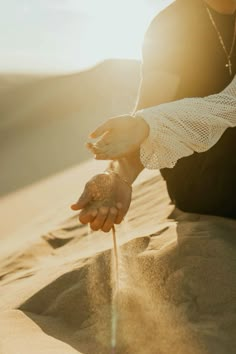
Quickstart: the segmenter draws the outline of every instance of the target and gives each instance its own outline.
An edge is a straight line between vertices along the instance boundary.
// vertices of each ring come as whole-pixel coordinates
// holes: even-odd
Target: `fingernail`
[[[98,210],[95,210],[91,212],[91,214],[94,218],[96,216],[98,212],[96,211]]]
[[[122,209],[122,203],[118,202],[116,205],[118,209]]]
[[[106,207],[100,207],[99,211],[100,211],[102,215],[103,215],[107,214],[108,210],[108,208]]]
[[[117,210],[115,207],[112,207],[110,210],[110,211],[112,215],[116,215],[118,211]]]

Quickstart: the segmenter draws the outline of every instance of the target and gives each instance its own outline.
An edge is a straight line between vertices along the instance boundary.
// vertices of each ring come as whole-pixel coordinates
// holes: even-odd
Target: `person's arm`
[[[155,105],[158,105],[159,103],[172,101],[176,95],[177,90],[179,82],[179,78],[175,75],[170,73],[166,73],[157,71],[144,77],[141,82],[138,99],[133,114],[139,109],[146,107],[150,104],[155,101]],[[109,169],[112,169],[120,175],[131,184],[132,184],[145,167],[142,163],[140,159],[140,152],[139,146],[131,153],[113,162],[111,167],[109,164]],[[154,88],[156,91],[156,95],[153,97],[149,96],[148,93],[153,92]],[[141,125],[141,129],[143,133],[145,130],[145,125]],[[105,156],[98,157],[97,155],[97,159],[100,159]],[[130,129],[129,132],[128,138],[130,138],[130,133]],[[137,134],[133,131],[134,136]]]
[[[180,158],[191,155],[194,152],[202,152],[206,151],[216,144],[227,128],[236,127],[236,75],[229,86],[221,92],[204,98],[189,98],[149,108],[136,112],[136,115],[143,118],[149,126],[149,135],[145,141],[141,144],[140,155],[142,163],[146,168],[153,169],[169,168],[173,167]]]
[[[113,171],[117,174],[112,177],[112,187],[110,197],[103,202],[101,197],[103,192],[101,187],[99,200],[91,191],[94,184],[99,185],[101,180],[110,183],[110,175],[100,174],[86,184],[84,191],[78,201],[72,205],[72,210],[81,210],[79,218],[81,222],[85,224],[90,223],[91,229],[96,230],[109,231],[113,225],[122,221],[128,210],[131,199],[131,193],[129,185],[133,183],[144,167],[140,159],[140,151],[137,149],[123,158],[118,159],[108,166],[108,170]],[[156,104],[173,100],[179,84],[179,76],[162,67],[162,63],[167,63],[166,56],[169,56],[170,61],[176,58],[175,53],[168,53],[157,50],[158,43],[163,40],[162,35],[158,35],[154,30],[152,23],[144,39],[142,71],[142,77],[136,106],[134,111]],[[166,48],[173,48],[171,43]]]
[[[151,23],[145,35],[143,43],[142,52],[141,79],[136,103],[133,111],[130,115],[114,117],[110,119],[97,128],[90,136],[92,139],[99,139],[94,143],[89,142],[87,145],[88,149],[93,153],[96,159],[107,160],[124,158],[128,155],[126,163],[131,164],[131,169],[135,171],[137,176],[140,170],[139,153],[140,145],[149,133],[149,128],[143,119],[134,120],[133,117],[137,111],[143,109],[175,100],[178,96],[178,91],[181,79],[182,70],[184,70],[182,58],[185,52],[184,45],[184,39],[179,24],[179,20],[164,16],[158,15]],[[127,170],[125,178],[130,179],[129,172]],[[132,160],[135,155],[135,161]]]
[[[97,160],[113,160],[123,158],[122,163],[124,165],[124,159],[128,159],[127,163],[131,164],[132,170],[136,170],[137,174],[140,168],[140,163],[138,163],[139,155],[139,150],[141,143],[149,136],[149,126],[142,117],[134,119],[134,115],[137,117],[136,113],[143,109],[147,109],[153,103],[155,106],[161,103],[172,101],[175,99],[179,84],[180,79],[177,75],[157,70],[157,71],[146,73],[141,82],[139,90],[139,94],[134,111],[131,115],[125,115],[111,118],[101,125],[94,131],[90,134],[90,138],[94,139],[98,139],[95,143],[87,142],[87,147],[94,155]],[[129,172],[127,169],[125,178],[130,179]],[[132,160],[135,155],[135,161]]]
[[[190,155],[194,152],[203,152],[211,148],[220,138],[226,129],[236,125],[236,76],[229,86],[223,92],[203,98],[190,98],[163,104],[137,111],[134,119],[128,116],[113,118],[98,129],[98,133],[107,131],[111,143],[105,142],[106,138],[102,138],[96,148],[96,153],[99,158],[106,159],[115,158],[117,155],[122,156],[130,153],[133,148],[140,148],[140,154],[142,165],[151,169],[172,168],[179,158]]]
[[[162,71],[160,67],[155,70],[146,68],[147,64],[145,61],[145,58],[147,60],[145,52],[143,54],[142,77],[139,88],[138,97],[135,108],[132,114],[134,114],[139,110],[172,101],[176,98],[176,94],[180,83],[180,76],[174,73],[170,71]],[[144,49],[148,50],[147,48]]]

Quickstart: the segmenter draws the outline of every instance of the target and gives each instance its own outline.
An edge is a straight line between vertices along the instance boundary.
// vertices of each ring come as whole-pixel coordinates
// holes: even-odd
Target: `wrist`
[[[123,182],[132,190],[132,184],[130,184],[130,182],[125,178],[118,173],[112,170],[113,169],[108,169],[103,173],[110,175],[112,175],[118,178]]]
[[[142,171],[144,168],[140,160],[140,154],[139,150],[125,157],[118,160],[112,161],[109,165],[108,170],[110,170],[116,172],[119,176],[123,178],[131,185]]]
[[[135,118],[137,122],[137,128],[140,133],[142,136],[142,142],[149,136],[150,128],[148,124],[145,120],[141,115],[142,114],[137,114],[135,117]]]

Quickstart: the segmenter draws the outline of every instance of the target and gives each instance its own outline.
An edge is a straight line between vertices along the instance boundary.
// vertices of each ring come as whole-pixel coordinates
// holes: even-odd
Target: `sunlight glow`
[[[0,70],[15,71],[68,71],[79,70],[95,64],[99,61],[109,58],[129,58],[140,59],[142,43],[145,31],[152,18],[163,8],[169,4],[172,0],[39,0],[12,0],[6,1],[0,0],[0,54],[1,58],[0,65]]]
[[[115,57],[132,58],[141,59],[141,48],[144,34],[152,15],[150,9],[145,2],[132,0],[128,1],[126,0],[112,1],[104,0],[99,2],[99,6],[92,6],[93,0],[90,0],[87,4],[90,17],[81,46],[81,55],[80,60],[89,62],[92,59],[100,59],[104,57]]]

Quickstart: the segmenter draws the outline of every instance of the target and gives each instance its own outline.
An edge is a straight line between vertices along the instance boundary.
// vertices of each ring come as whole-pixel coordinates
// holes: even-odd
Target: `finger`
[[[107,154],[97,154],[93,157],[97,160],[111,160],[112,158],[111,157],[106,155]]]
[[[107,207],[100,207],[97,214],[96,218],[90,223],[90,226],[92,230],[96,231],[102,228],[103,225],[107,217],[109,210],[109,208]]]
[[[102,230],[102,231],[107,232],[109,232],[115,223],[116,217],[117,217],[118,211],[115,207],[111,207],[109,213],[103,225]]]
[[[91,143],[89,142],[85,144],[86,148],[90,150],[91,151],[96,154],[97,153],[102,153],[108,150],[112,147],[112,138],[110,134],[108,133],[109,134],[105,134],[100,140],[95,143]]]
[[[104,147],[105,146],[99,147],[95,144],[89,143],[87,143],[86,146],[93,154],[96,154],[103,153]]]
[[[90,150],[94,155],[97,151],[95,144],[90,143],[86,143],[85,146],[88,150]]]
[[[77,210],[83,209],[87,204],[91,202],[92,198],[91,194],[85,189],[81,196],[80,197],[77,202],[71,205],[71,209],[76,211]]]
[[[107,131],[94,145],[96,146],[94,147],[100,148],[98,149],[106,147],[108,145],[112,145],[112,141],[114,140],[112,135],[111,131]]]
[[[93,144],[88,143],[87,146],[87,147],[94,156],[95,159],[100,160],[108,160],[109,158],[110,157],[106,155],[103,151],[103,149],[99,149],[95,146],[91,145]]]
[[[96,138],[100,136],[109,130],[112,129],[112,124],[111,120],[109,120],[107,121],[101,125],[94,131],[88,136],[91,138]]]
[[[102,149],[97,149],[97,147],[94,151],[95,159],[100,160],[106,160],[117,159],[124,156],[125,154],[119,151],[122,149],[115,147],[117,146],[113,146],[113,144],[108,144],[101,148]]]
[[[98,210],[94,208],[87,210],[85,209],[81,211],[79,215],[79,219],[82,224],[87,224],[91,222],[94,222],[92,221],[96,218],[98,211]]]
[[[103,152],[96,152],[94,156],[96,160],[115,160],[120,158],[126,155],[127,154],[121,154],[121,153],[119,154],[115,152],[111,151],[105,151]]]
[[[119,224],[123,221],[125,214],[125,210],[122,203],[118,202],[116,205],[116,206],[118,210],[117,216],[116,217],[115,224]]]
[[[96,157],[96,159],[101,160],[117,159],[126,155],[125,148],[122,144],[119,144],[109,143],[101,145],[101,146],[97,143],[94,150],[94,153]]]

